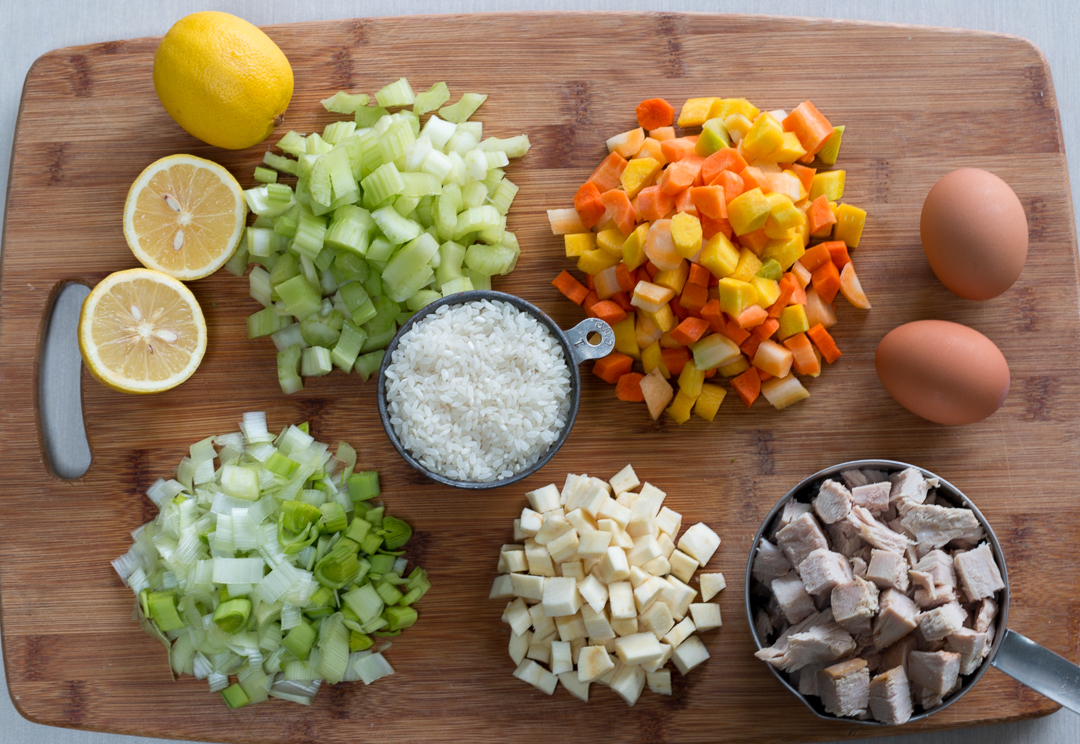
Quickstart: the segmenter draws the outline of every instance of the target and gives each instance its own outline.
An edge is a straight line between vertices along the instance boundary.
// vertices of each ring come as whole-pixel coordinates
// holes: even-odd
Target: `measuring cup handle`
[[[1080,668],[1061,656],[1045,648],[1019,633],[1006,629],[998,650],[993,660],[992,665],[1025,685],[1076,713],[1080,713]]]
[[[569,330],[565,331],[565,335],[573,356],[574,364],[579,365],[585,361],[605,357],[613,351],[615,343],[614,331],[609,324],[596,318],[588,318]],[[591,333],[597,333],[600,337],[600,342],[594,345],[587,340]]]

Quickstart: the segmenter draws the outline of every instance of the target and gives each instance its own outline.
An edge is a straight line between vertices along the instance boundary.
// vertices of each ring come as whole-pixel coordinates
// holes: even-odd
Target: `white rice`
[[[552,333],[535,318],[505,302],[485,300],[441,307],[420,321],[401,337],[386,371],[386,395],[391,424],[406,450],[430,471],[461,482],[487,482],[506,479],[536,463],[558,437],[566,423],[569,408],[571,376],[561,346]]]

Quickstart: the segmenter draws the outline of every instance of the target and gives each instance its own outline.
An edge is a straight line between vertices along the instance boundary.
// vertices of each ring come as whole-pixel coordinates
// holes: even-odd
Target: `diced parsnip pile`
[[[645,402],[654,420],[664,411],[680,425],[694,413],[711,422],[727,393],[725,387],[708,381],[719,371],[749,408],[761,394],[778,410],[810,396],[800,379],[820,375],[822,358],[832,364],[841,354],[827,330],[837,322],[833,301],[839,292],[859,309],[870,309],[848,252],[860,244],[866,212],[848,204],[837,204],[844,192],[845,171],[834,169],[844,126],[835,127],[807,100],[791,111],[762,111],[745,99],[698,98],[684,103],[675,131],[672,107],[662,99],[645,100],[637,109],[639,127],[607,140],[609,155],[575,194],[574,208],[548,210],[553,233],[564,236],[565,253],[587,277],[584,285],[565,270],[552,283],[586,312],[611,324],[616,334],[615,352],[596,363],[594,373],[615,386],[618,399]],[[677,376],[677,391],[668,381]]]
[[[289,132],[277,145],[295,159],[267,152],[254,177],[263,184],[244,191],[245,201],[257,217],[227,268],[241,276],[249,263],[256,264],[249,276],[251,296],[265,307],[248,318],[248,338],[271,336],[278,350],[278,375],[283,392],[292,393],[303,388],[302,377],[323,376],[336,367],[346,372],[354,369],[366,381],[379,366],[385,347],[412,313],[438,298],[460,291],[491,288],[491,277],[512,272],[520,252],[515,234],[506,230],[506,215],[519,188],[503,176],[510,159],[523,156],[530,147],[527,136],[483,138],[483,123],[467,120],[487,97],[466,92],[456,104],[441,107],[451,95],[442,82],[417,95],[404,77],[375,94],[377,106],[368,106],[368,95],[339,93],[321,103],[330,112],[353,115],[353,120],[329,123],[321,135]],[[297,176],[295,188],[278,182],[278,175]]]
[[[642,485],[630,464],[609,481],[570,473],[561,492],[553,483],[526,495],[530,505],[514,523],[515,544],[503,546],[490,598],[510,599],[502,619],[512,627],[508,653],[518,666],[514,675],[550,695],[561,682],[573,696],[587,702],[591,682],[608,685],[632,707],[647,683],[653,693],[671,695],[672,689],[668,659],[684,675],[710,657],[703,642],[694,633],[721,627],[720,606],[708,601],[726,586],[722,573],[699,574],[701,601],[696,602],[698,591],[689,585],[697,569],[709,563],[721,540],[705,523],[694,524],[679,537],[682,515],[662,505],[666,494],[648,483]]]

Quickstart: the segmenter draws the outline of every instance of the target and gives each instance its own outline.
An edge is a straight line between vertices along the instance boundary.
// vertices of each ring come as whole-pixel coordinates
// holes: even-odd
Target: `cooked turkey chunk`
[[[954,652],[940,651],[932,653],[913,651],[909,656],[907,671],[908,677],[912,680],[940,696],[948,694],[958,679],[960,667],[960,654]]]
[[[857,487],[851,490],[851,497],[853,504],[864,507],[874,514],[880,514],[886,511],[889,506],[891,487],[888,482],[878,482]]]
[[[816,519],[809,513],[803,513],[792,521],[777,533],[778,545],[793,566],[799,566],[815,549],[828,549],[829,545]]]
[[[785,632],[773,646],[759,650],[755,656],[785,671],[794,671],[810,664],[834,662],[853,651],[856,646],[854,638],[834,621],[831,611],[826,610],[807,619]]]
[[[956,601],[931,610],[924,612],[918,617],[918,624],[923,637],[929,641],[941,640],[957,632],[963,627],[963,623],[968,614]]]
[[[866,713],[869,701],[869,674],[867,662],[863,659],[851,659],[826,668],[819,672],[817,681],[819,693],[826,711],[836,716],[853,717]]]
[[[904,594],[894,589],[888,589],[879,596],[879,613],[873,627],[873,642],[876,648],[881,649],[887,648],[912,631],[917,625],[919,610],[913,601]]]
[[[913,711],[913,703],[908,678],[902,666],[898,666],[874,677],[869,686],[869,703],[871,714],[875,720],[890,725],[899,725],[905,723],[911,718]]]
[[[914,535],[919,547],[940,548],[955,540],[965,542],[976,543],[985,537],[984,533],[973,512],[969,509],[948,507],[933,505],[913,505],[907,511],[901,522],[904,528]]]
[[[921,472],[914,468],[909,468],[888,477],[891,485],[890,502],[905,500],[918,504],[923,503],[931,484],[923,476]]]
[[[752,570],[753,578],[765,584],[769,583],[774,579],[784,575],[792,570],[792,566],[781,550],[775,545],[766,539],[762,539],[756,553]]]
[[[807,592],[813,595],[818,596],[831,592],[833,587],[852,580],[853,576],[847,559],[842,554],[823,549],[812,551],[799,566],[799,573]]]
[[[851,509],[852,503],[852,493],[846,487],[831,479],[824,481],[811,505],[824,524],[832,524],[844,519]]]
[[[907,591],[909,584],[909,565],[906,557],[897,553],[878,549],[873,549],[871,553],[871,559],[868,565],[866,578],[882,589],[894,589],[903,593]]]
[[[871,632],[873,615],[877,614],[879,591],[875,584],[855,576],[853,581],[835,586],[831,592],[831,606],[835,621],[847,631],[856,635],[865,635]]]
[[[956,577],[954,569],[954,560],[949,554],[939,549],[934,549],[925,554],[913,567],[916,571],[925,572],[931,575],[936,585],[956,586]]]
[[[771,582],[770,587],[786,619],[793,625],[800,622],[813,614],[817,611],[814,601],[805,589],[803,582],[797,574],[792,571],[781,577],[775,579]]]
[[[872,546],[882,550],[887,550],[897,553],[903,553],[911,542],[907,537],[892,530],[888,526],[877,521],[873,515],[866,508],[859,506],[853,506],[851,512],[847,518],[858,530],[860,537]]]
[[[988,544],[983,542],[978,548],[957,554],[954,559],[954,566],[964,592],[970,601],[993,597],[998,590],[1004,588],[1004,583]]]

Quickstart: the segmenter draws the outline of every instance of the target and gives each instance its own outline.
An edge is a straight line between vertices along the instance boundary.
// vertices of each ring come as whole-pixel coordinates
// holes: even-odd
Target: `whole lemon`
[[[182,128],[204,142],[226,149],[242,150],[263,141],[281,121],[292,96],[294,81],[291,66],[280,48],[259,29],[247,21],[227,13],[208,11],[191,14],[178,21],[163,38],[155,53],[153,75],[155,90],[165,109]]]

